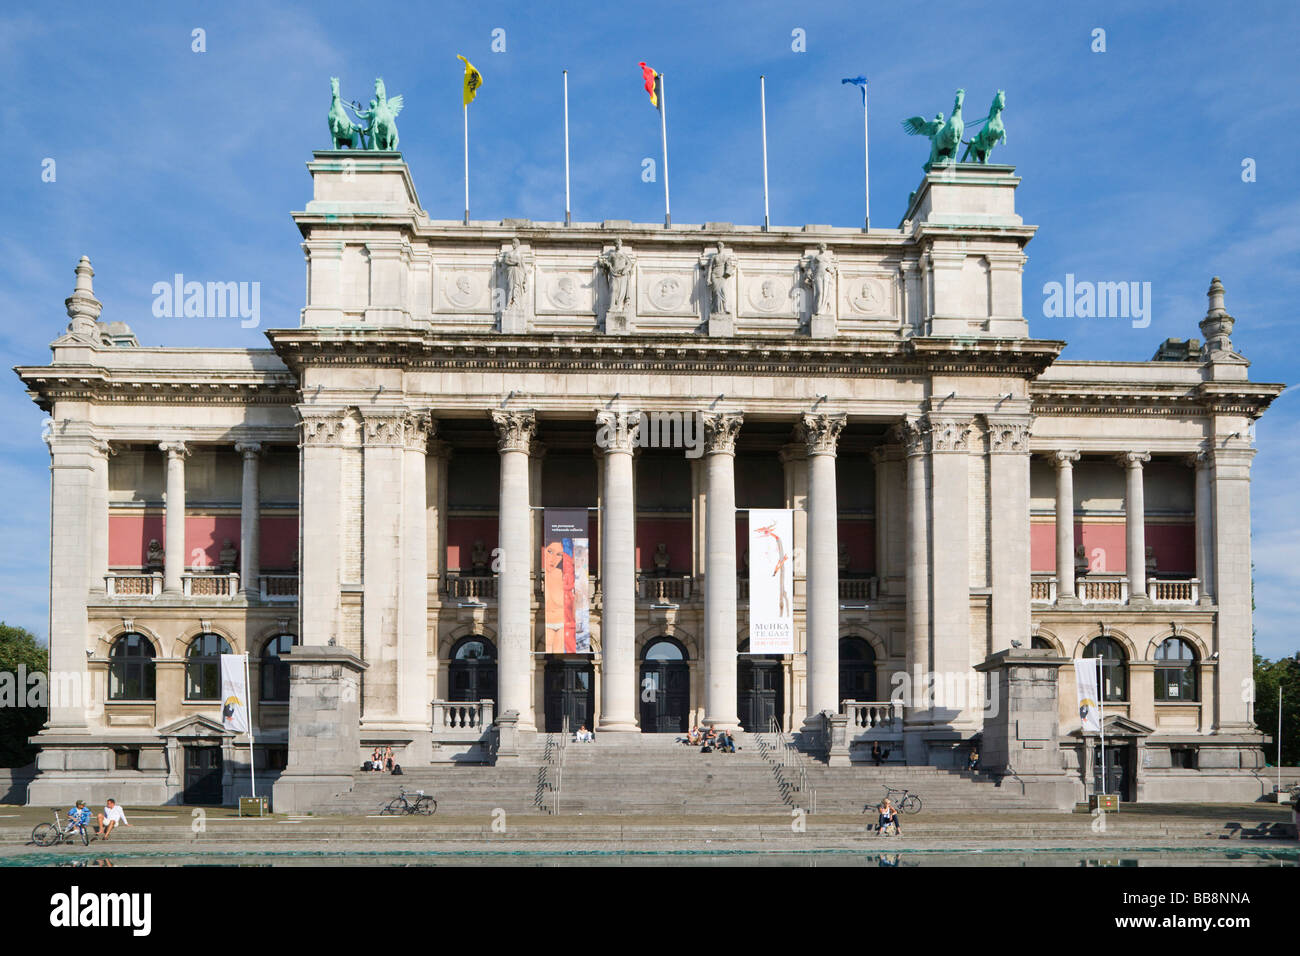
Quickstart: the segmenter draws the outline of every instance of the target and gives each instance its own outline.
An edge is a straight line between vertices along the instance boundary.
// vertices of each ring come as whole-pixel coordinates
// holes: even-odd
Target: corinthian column
[[[164,570],[164,591],[179,592],[182,587],[182,576],[185,566],[185,490],[184,459],[189,453],[184,442],[163,442],[158,446],[166,455]]]
[[[1126,527],[1126,563],[1129,586],[1129,603],[1141,603],[1146,600],[1144,497],[1143,464],[1151,459],[1147,452],[1134,451],[1121,454],[1118,459],[1126,468],[1126,490],[1125,505]]]
[[[502,713],[513,710],[519,714],[518,729],[536,731],[531,680],[532,627],[531,622],[531,521],[529,487],[529,464],[530,446],[536,430],[536,418],[533,410],[517,411],[492,410],[491,416],[497,431],[500,456],[500,484],[499,525],[500,569],[498,584],[499,672],[499,702]]]
[[[603,411],[597,414],[598,442],[604,454],[602,509],[600,518],[602,611],[601,620],[602,653],[600,729],[604,731],[636,731],[637,686],[635,660],[635,525],[633,483],[633,453],[640,421],[640,411]]]
[[[260,590],[260,514],[259,457],[263,446],[254,441],[235,444],[235,451],[241,455],[243,461],[241,495],[240,550],[240,591],[256,593]]]
[[[1077,603],[1075,572],[1073,464],[1081,458],[1079,451],[1055,451],[1052,456],[1056,469],[1056,499],[1055,516],[1056,552],[1057,604]]]
[[[429,685],[428,620],[428,545],[426,479],[426,459],[429,439],[436,429],[436,422],[426,412],[415,412],[403,418],[402,507],[400,626],[398,643],[397,714],[399,719],[418,725],[428,721],[428,705],[433,696]]]
[[[927,757],[925,743],[919,733],[929,717],[925,697],[925,675],[930,671],[930,596],[928,487],[926,433],[918,420],[908,419],[897,427],[898,436],[906,454],[907,524],[906,570],[906,666],[909,688],[904,711],[904,742],[907,764],[924,764]]]
[[[847,415],[804,414],[801,429],[808,448],[809,487],[808,494],[808,575],[806,613],[807,653],[807,709],[809,719],[824,711],[839,712],[838,630],[839,620],[836,454],[838,438],[847,421]]]
[[[743,420],[741,413],[704,413],[706,477],[705,661],[706,681],[704,722],[710,726],[733,728],[737,726],[737,592],[734,461],[736,439]]]

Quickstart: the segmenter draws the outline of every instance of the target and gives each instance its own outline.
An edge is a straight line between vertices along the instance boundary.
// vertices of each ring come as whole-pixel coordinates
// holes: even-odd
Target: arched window
[[[1127,657],[1119,642],[1110,637],[1097,637],[1088,644],[1084,652],[1084,658],[1102,658],[1102,693],[1104,701],[1127,701]]]
[[[111,700],[154,700],[156,696],[154,649],[150,641],[139,633],[128,633],[120,636],[115,640],[110,653],[110,683],[109,696]]]
[[[287,702],[289,698],[289,664],[281,657],[296,643],[292,634],[281,634],[270,639],[263,647],[260,666],[261,700],[267,702]]]
[[[646,645],[642,658],[647,661],[654,661],[677,662],[687,660],[687,656],[681,644],[675,640],[668,638],[658,638]]]
[[[1043,637],[1039,636],[1032,636],[1031,649],[1054,650],[1054,646],[1050,641]]]
[[[232,653],[229,644],[222,638],[214,634],[203,634],[192,641],[187,651],[186,672],[186,700],[218,700],[220,696],[220,655]]]
[[[1199,701],[1198,669],[1196,665],[1196,654],[1191,644],[1177,637],[1170,637],[1162,642],[1156,650],[1155,657],[1157,664],[1155,670],[1155,700],[1165,702]]]

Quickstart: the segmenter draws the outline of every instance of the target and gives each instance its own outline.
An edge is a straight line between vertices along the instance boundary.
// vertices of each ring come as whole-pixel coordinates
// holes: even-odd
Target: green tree
[[[25,766],[34,760],[37,748],[28,744],[28,738],[40,731],[47,719],[46,706],[35,707],[17,706],[27,703],[27,683],[18,681],[19,669],[22,665],[27,675],[46,672],[48,661],[47,649],[39,644],[31,633],[21,628],[9,626],[0,621],[0,767],[14,767]]]
[[[1300,658],[1284,658],[1273,662],[1255,654],[1254,674],[1255,686],[1255,719],[1257,727],[1274,740],[1265,747],[1265,756],[1271,765],[1277,762],[1278,707],[1278,691],[1281,686],[1283,713],[1281,761],[1284,766],[1294,766],[1300,763]]]

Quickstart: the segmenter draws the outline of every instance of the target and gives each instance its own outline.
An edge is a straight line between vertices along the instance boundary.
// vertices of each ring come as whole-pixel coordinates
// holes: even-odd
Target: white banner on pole
[[[750,584],[749,607],[750,637],[749,652],[759,654],[788,654],[794,651],[793,581],[793,512],[788,509],[750,509],[749,514],[749,574]]]
[[[1078,704],[1082,730],[1086,733],[1101,733],[1100,715],[1100,691],[1098,677],[1098,661],[1094,658],[1074,659]]]
[[[221,683],[222,723],[225,728],[235,733],[244,733],[248,731],[249,725],[246,659],[245,655],[224,654],[220,656],[221,666]]]

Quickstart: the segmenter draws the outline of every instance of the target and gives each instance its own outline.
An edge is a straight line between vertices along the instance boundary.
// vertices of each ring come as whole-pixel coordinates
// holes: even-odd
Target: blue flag
[[[864,108],[866,105],[867,79],[864,75],[851,78],[846,78],[842,79],[842,84],[850,84],[860,86],[861,90]]]

